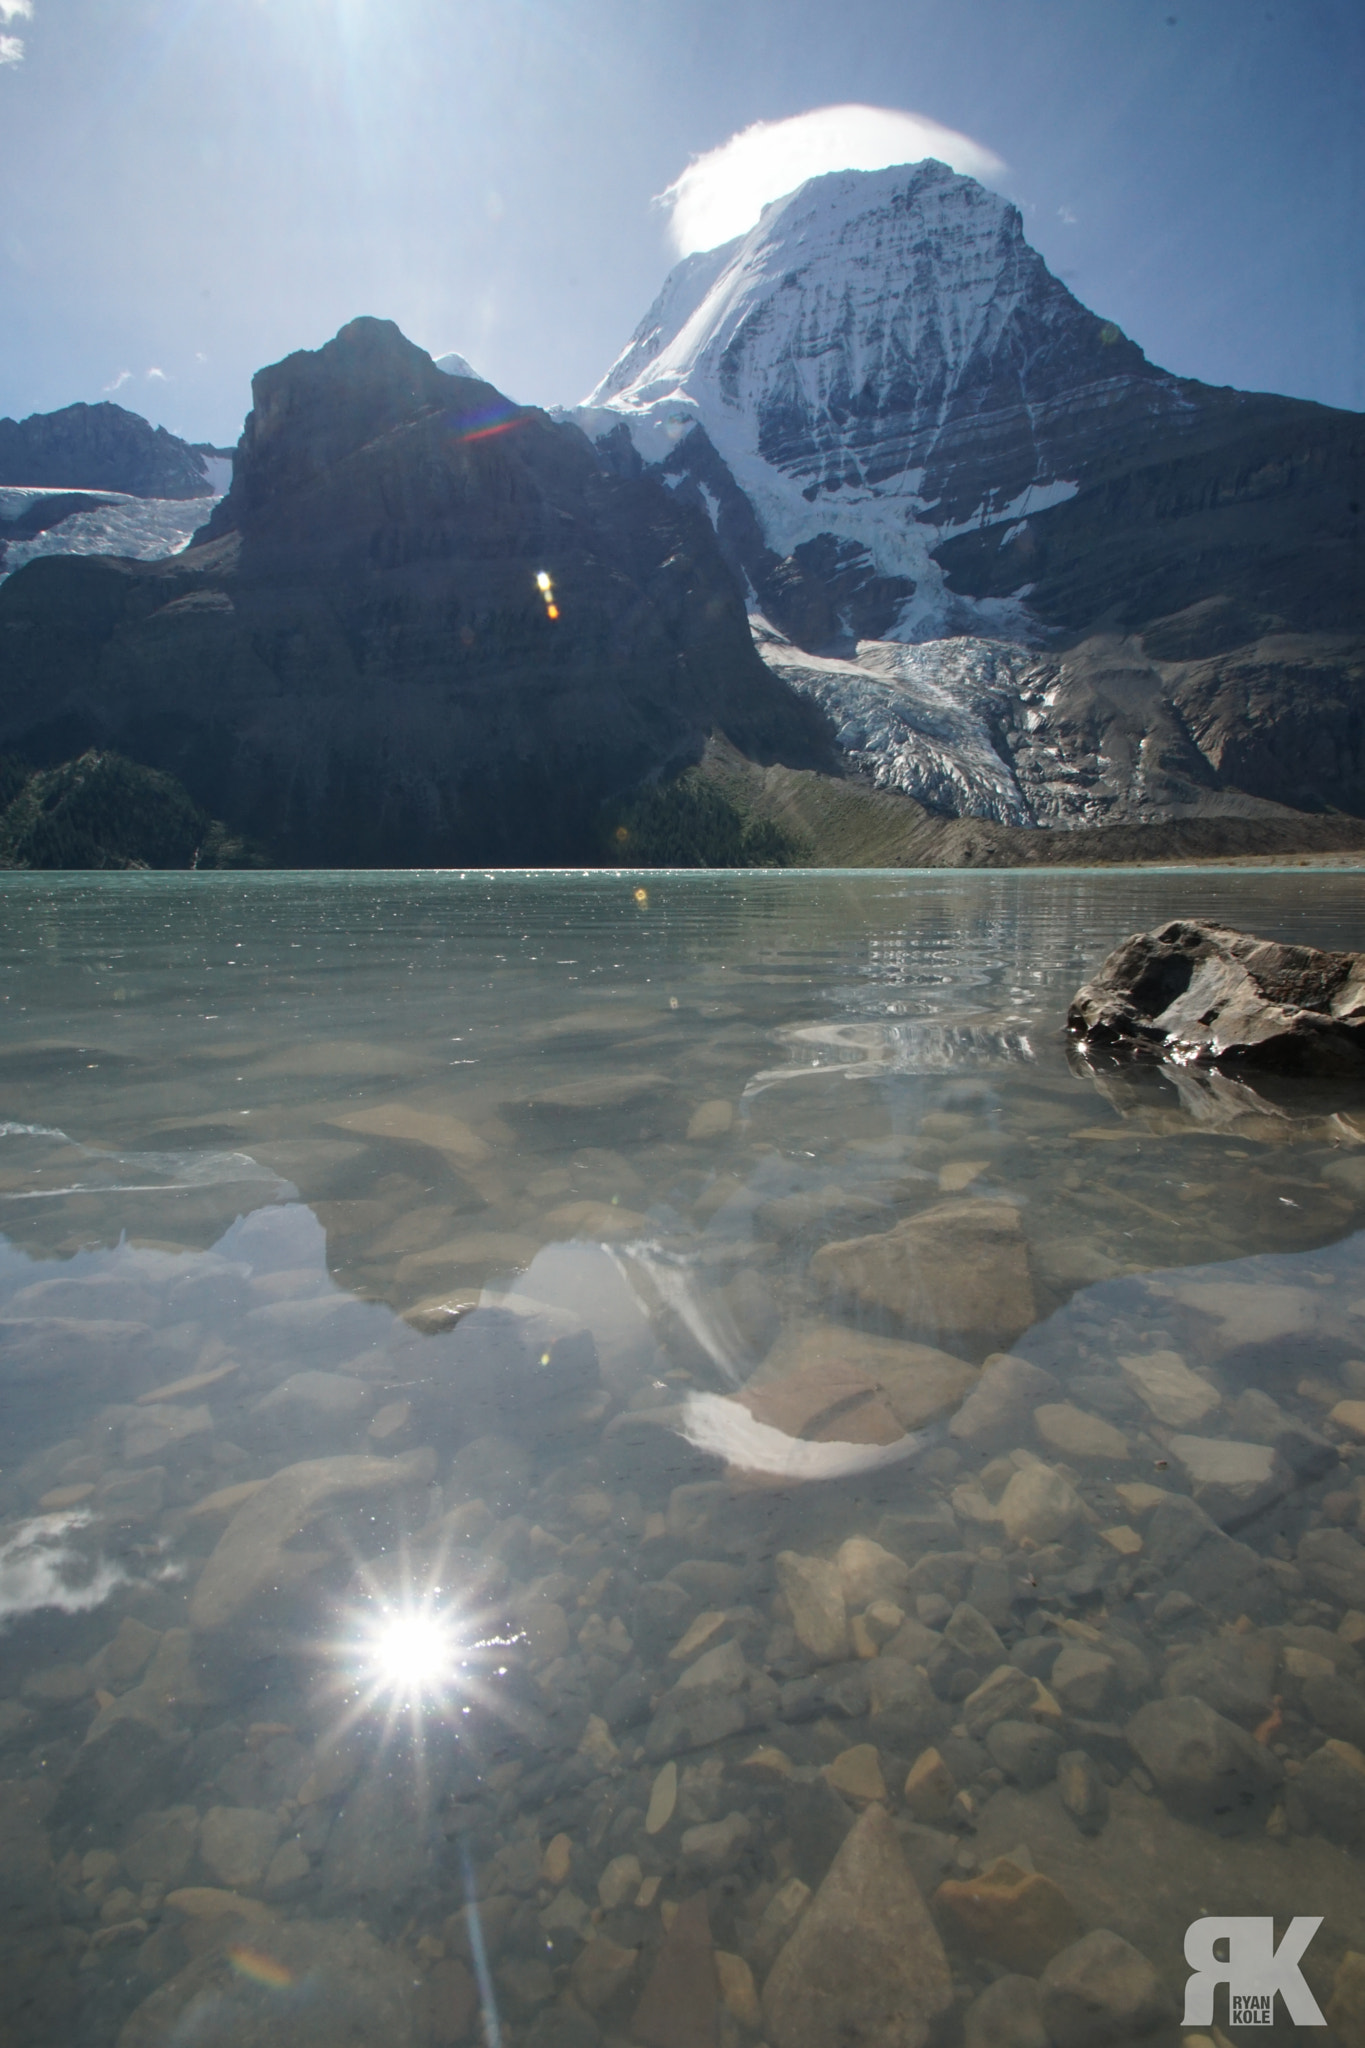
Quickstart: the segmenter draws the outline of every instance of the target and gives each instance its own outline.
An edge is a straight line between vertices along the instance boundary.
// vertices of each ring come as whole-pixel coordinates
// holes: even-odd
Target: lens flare
[[[548,594],[552,588],[552,580],[547,571],[542,570],[537,573],[536,582],[538,589],[543,593]]]
[[[500,400],[496,405],[465,413],[447,415],[446,424],[456,442],[462,444],[477,442],[512,431],[525,423],[527,414],[506,400]]]
[[[242,1945],[235,1945],[229,1949],[229,1958],[235,1971],[242,1976],[266,1988],[280,1990],[288,1988],[294,1981],[292,1972],[274,1957],[261,1951]]]
[[[538,572],[535,579],[537,588],[544,600],[547,618],[553,621],[558,619],[560,615],[559,608],[555,599],[553,580],[549,573],[543,569]]]

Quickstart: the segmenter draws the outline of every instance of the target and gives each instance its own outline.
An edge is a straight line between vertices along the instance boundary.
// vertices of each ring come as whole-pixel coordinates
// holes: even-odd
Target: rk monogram
[[[1289,2018],[1298,2026],[1322,2026],[1327,2024],[1298,1966],[1321,1921],[1321,1916],[1293,1918],[1277,1949],[1271,1917],[1206,1917],[1191,1924],[1185,1935],[1184,1955],[1193,1972],[1187,1982],[1183,2025],[1210,2026],[1214,2021],[1214,1993],[1220,1982],[1228,1985],[1230,2025],[1274,2024],[1276,1994],[1282,1998]],[[1226,1959],[1216,1956],[1215,1945],[1227,1941]]]

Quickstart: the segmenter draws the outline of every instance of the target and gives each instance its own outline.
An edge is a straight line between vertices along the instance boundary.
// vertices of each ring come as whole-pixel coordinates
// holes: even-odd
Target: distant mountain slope
[[[74,405],[19,422],[0,418],[0,580],[39,555],[100,553],[152,560],[183,548],[231,478],[231,454],[207,444],[190,445],[115,404]]]
[[[819,177],[769,207],[749,235],[678,265],[629,345],[576,415],[624,471],[649,465],[708,515],[761,623],[760,646],[780,674],[815,697],[848,735],[876,728],[853,756],[878,781],[970,815],[1062,826],[1252,812],[1264,803],[1365,812],[1365,418],[1299,401],[1210,387],[1160,370],[1115,325],[1082,306],[1027,243],[1016,207],[933,160],[918,165]],[[976,646],[972,683],[960,661],[954,703],[943,698],[944,662],[926,648],[946,639]]]
[[[74,404],[48,414],[34,414],[21,421],[0,417],[0,485],[109,490],[146,498],[192,498],[213,495],[216,489],[208,463],[218,451],[194,447],[120,406],[108,401],[96,404]]]
[[[0,586],[0,744],[43,766],[97,745],[178,776],[198,805],[284,860],[315,864],[580,861],[597,857],[602,802],[650,777],[684,768],[718,726],[748,753],[801,765],[834,765],[827,727],[819,712],[770,673],[753,648],[740,597],[705,518],[652,478],[623,478],[603,468],[583,435],[475,380],[446,375],[388,321],[358,319],[318,352],[300,352],[258,374],[229,492],[185,553],[154,563],[63,556],[33,561]]]

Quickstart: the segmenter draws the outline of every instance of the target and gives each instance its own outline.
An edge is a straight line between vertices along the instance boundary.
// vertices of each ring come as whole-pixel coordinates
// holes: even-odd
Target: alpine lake
[[[1365,2038],[1365,1089],[1086,1063],[1065,1037],[1067,1000],[1121,938],[1180,914],[1337,949],[1363,944],[1360,876],[1342,871],[25,875],[0,877],[0,1997],[3,2048],[492,2048],[1071,2048]],[[1288,1946],[1323,2026],[1274,1995],[1268,2024],[1184,2018],[1188,1928],[1209,1916],[1322,1923]]]

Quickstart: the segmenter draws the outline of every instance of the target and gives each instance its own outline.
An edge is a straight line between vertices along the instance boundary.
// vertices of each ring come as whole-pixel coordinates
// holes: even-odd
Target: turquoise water
[[[1086,1931],[1106,1929],[1138,1951],[1156,1989],[1111,2038],[1178,2039],[1185,1927],[1199,1914],[1322,1915],[1303,1970],[1324,2009],[1364,1948],[1365,1550],[1358,1544],[1365,1392],[1365,1090],[1279,1090],[1087,1067],[1062,1031],[1067,998],[1119,938],[1180,913],[1330,947],[1362,943],[1356,876],[1290,873],[6,876],[0,883],[0,1908],[15,2041],[333,2040],[344,2010],[356,2041],[796,2042],[794,2014],[831,1976],[819,1930],[881,1808],[924,1908],[917,1992],[936,2041],[989,2038],[992,1995],[1060,2019],[1052,1981]],[[668,1988],[677,1972],[703,1989],[684,2021]]]

